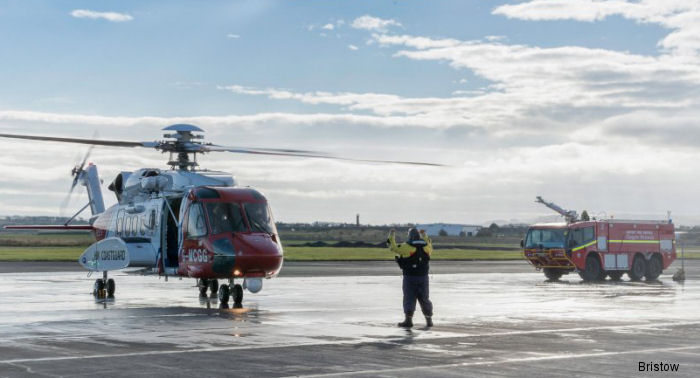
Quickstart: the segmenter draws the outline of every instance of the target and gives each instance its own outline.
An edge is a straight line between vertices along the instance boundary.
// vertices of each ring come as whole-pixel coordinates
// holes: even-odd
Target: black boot
[[[426,319],[426,327],[432,327],[433,325],[432,317],[431,316],[427,316],[425,317]]]
[[[413,315],[406,315],[405,318],[406,319],[402,322],[398,323],[398,327],[410,328],[413,327],[412,316]]]

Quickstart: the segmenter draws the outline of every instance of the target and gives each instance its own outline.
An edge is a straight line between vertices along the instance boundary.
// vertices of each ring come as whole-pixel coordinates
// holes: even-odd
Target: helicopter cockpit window
[[[240,207],[237,203],[207,203],[206,207],[208,214],[212,234],[217,234],[227,232],[237,232],[248,231],[244,223]]]
[[[246,203],[244,206],[247,217],[253,232],[263,232],[269,234],[277,234],[276,227],[267,203]]]
[[[198,203],[194,203],[190,208],[189,211],[187,227],[187,238],[196,238],[201,237],[206,235],[206,225],[202,208],[202,205]]]

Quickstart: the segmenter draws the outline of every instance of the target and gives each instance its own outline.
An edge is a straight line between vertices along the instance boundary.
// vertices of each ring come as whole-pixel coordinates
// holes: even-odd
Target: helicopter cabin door
[[[162,237],[161,248],[166,257],[165,261],[167,267],[178,267],[179,260],[178,259],[179,242],[178,231],[178,221],[173,218],[168,207],[164,203],[162,213],[162,226],[164,229],[162,232]],[[180,198],[170,200],[166,199],[174,214],[179,214],[179,211],[182,199]]]

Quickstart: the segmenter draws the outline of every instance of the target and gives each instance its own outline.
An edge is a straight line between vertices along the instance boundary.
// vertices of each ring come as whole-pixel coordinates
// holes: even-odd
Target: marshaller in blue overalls
[[[406,319],[397,326],[409,328],[413,326],[412,318],[416,307],[416,300],[420,305],[421,309],[426,319],[426,327],[432,327],[433,306],[429,298],[429,276],[428,278],[430,256],[433,250],[432,243],[430,239],[423,230],[420,232],[414,228],[410,228],[408,235],[408,242],[397,245],[395,238],[395,231],[391,230],[387,242],[391,251],[396,255],[396,260],[403,272],[403,307]]]

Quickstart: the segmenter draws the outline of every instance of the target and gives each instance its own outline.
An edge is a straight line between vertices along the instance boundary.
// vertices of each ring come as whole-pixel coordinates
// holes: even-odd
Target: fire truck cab
[[[538,270],[542,269],[548,279],[555,280],[570,272],[575,271],[586,281],[604,280],[608,276],[612,280],[619,280],[625,272],[633,282],[644,278],[648,281],[655,280],[676,258],[675,232],[673,223],[668,221],[620,220],[605,220],[581,221],[559,223],[537,224],[530,226],[521,244],[523,248],[523,257]]]

